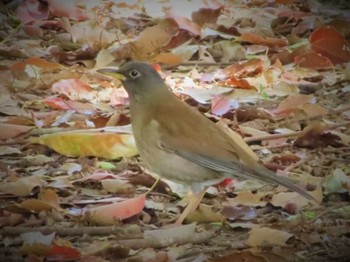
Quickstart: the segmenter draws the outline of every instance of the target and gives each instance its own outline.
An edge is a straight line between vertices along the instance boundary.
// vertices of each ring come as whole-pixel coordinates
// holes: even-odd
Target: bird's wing
[[[314,198],[304,190],[300,188],[287,178],[277,176],[272,172],[260,164],[245,151],[222,130],[211,121],[203,116],[198,112],[192,110],[188,110],[176,115],[177,122],[173,122],[161,117],[157,118],[158,124],[159,146],[165,150],[178,155],[201,166],[239,178],[248,179],[255,179],[264,182],[282,185],[310,199]],[[168,116],[172,116],[171,112]]]
[[[244,178],[250,177],[244,175],[245,169],[240,160],[240,158],[234,148],[230,144],[225,136],[223,131],[219,128],[211,121],[204,116],[190,108],[191,109],[177,115],[178,111],[165,113],[161,116],[157,117],[156,121],[158,122],[159,145],[162,149],[173,153],[199,165],[219,172],[226,173]],[[178,121],[168,121],[172,114],[176,114],[173,118]]]

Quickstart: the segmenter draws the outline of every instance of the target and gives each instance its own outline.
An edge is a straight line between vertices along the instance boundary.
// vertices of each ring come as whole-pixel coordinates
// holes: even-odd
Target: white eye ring
[[[139,77],[141,75],[139,71],[135,69],[134,69],[130,71],[129,74],[131,78],[135,79]]]

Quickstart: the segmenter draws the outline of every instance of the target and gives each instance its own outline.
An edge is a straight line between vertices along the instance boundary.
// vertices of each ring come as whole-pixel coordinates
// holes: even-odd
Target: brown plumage
[[[261,165],[252,157],[235,141],[220,128],[202,114],[179,99],[170,91],[160,76],[150,64],[141,62],[129,62],[119,69],[113,68],[100,69],[99,72],[121,79],[130,99],[130,107],[131,121],[137,147],[142,160],[149,169],[162,177],[181,183],[191,185],[193,190],[198,192],[206,186],[215,184],[227,177],[235,177],[241,179],[255,179],[268,183],[279,184],[300,194],[309,199],[313,199],[306,191],[293,184],[289,179],[277,176],[272,172]]]

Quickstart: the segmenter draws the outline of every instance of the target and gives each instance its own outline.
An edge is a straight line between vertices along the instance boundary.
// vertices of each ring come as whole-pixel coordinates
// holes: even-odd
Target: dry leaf
[[[110,133],[106,132],[104,133],[78,132],[74,131],[72,132],[66,131],[68,132],[60,132],[31,138],[31,143],[36,143],[48,146],[59,153],[63,155],[78,157],[79,156],[96,156],[111,159],[115,159],[121,157],[128,157],[137,155],[137,151],[133,135],[127,134]]]
[[[17,179],[17,181],[11,182],[3,182],[0,186],[0,191],[4,193],[10,194],[18,196],[27,196],[32,195],[34,191],[35,191],[43,185],[44,181],[43,181],[38,177],[32,176],[34,177],[26,177]]]
[[[143,210],[145,203],[145,195],[141,195],[141,196],[123,201],[101,206],[90,208],[85,211],[85,216],[88,221],[101,226],[114,225],[120,220],[126,219],[138,214]]]
[[[266,227],[254,226],[249,233],[249,237],[247,241],[246,242],[247,245],[254,247],[265,247],[284,246],[287,244],[286,243],[293,235],[287,232],[280,230],[273,229]]]

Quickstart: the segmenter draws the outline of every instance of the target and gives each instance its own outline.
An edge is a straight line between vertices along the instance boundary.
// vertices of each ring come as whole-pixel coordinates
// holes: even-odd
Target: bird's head
[[[167,89],[162,79],[158,73],[153,67],[152,65],[144,62],[136,62],[132,61],[134,62],[129,62],[119,68],[111,67],[102,68],[97,70],[100,73],[111,76],[120,80],[128,93],[130,97],[137,96],[144,96],[144,94],[151,93],[151,90],[163,89]]]

